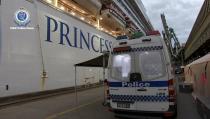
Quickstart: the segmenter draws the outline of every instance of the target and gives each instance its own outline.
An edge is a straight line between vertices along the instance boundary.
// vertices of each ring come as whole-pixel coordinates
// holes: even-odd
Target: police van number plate
[[[117,103],[117,107],[120,108],[130,108],[130,103]]]

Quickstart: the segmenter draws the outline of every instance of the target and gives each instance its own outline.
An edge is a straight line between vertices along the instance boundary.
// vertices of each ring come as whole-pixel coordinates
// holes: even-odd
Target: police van
[[[159,115],[165,117],[172,117],[176,116],[176,109],[177,109],[175,85],[174,77],[172,73],[172,69],[169,54],[165,43],[161,37],[159,31],[153,31],[146,34],[148,35],[135,39],[130,39],[126,36],[121,36],[117,38],[117,42],[113,46],[112,50],[110,54],[108,70],[108,83],[107,98],[109,101],[110,107],[110,111],[114,112],[116,116],[133,117],[139,117],[139,115]]]

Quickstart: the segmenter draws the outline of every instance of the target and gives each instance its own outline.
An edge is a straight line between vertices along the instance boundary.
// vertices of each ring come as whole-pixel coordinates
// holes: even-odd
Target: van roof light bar
[[[159,31],[150,31],[146,33],[147,36],[156,35],[161,35]]]
[[[131,39],[136,39],[144,36],[144,33],[142,32],[136,32],[131,35]]]
[[[117,47],[112,50],[115,52],[121,52],[130,51],[131,47],[129,46],[125,46],[127,47]]]
[[[117,36],[116,40],[128,40],[130,38],[126,35],[121,35],[123,36]]]

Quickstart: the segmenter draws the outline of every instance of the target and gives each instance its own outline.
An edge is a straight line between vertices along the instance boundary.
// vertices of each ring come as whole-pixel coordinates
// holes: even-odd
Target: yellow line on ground
[[[59,116],[61,116],[65,114],[79,109],[90,105],[95,103],[101,100],[103,98],[99,98],[91,102],[77,106],[73,108],[69,109],[66,110],[58,113],[52,114],[54,115],[49,116],[46,118],[44,119],[53,119]]]

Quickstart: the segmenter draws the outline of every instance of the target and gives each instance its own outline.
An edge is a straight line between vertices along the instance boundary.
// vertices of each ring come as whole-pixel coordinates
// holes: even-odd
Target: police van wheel
[[[171,116],[167,117],[163,117],[163,119],[176,119],[177,115],[177,104],[174,109],[174,114]]]

